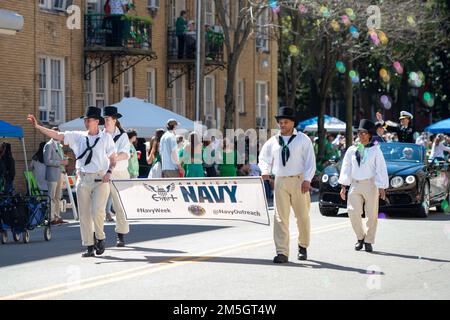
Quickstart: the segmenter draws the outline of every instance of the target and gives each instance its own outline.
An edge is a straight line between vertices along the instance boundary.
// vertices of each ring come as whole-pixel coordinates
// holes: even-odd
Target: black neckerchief
[[[293,141],[296,136],[294,133],[289,139],[286,145],[284,142],[284,140],[282,136],[280,134],[279,139],[279,144],[282,148],[281,149],[281,153],[283,166],[286,166],[286,164],[289,159],[290,155],[290,151],[288,145]]]
[[[357,147],[356,154],[355,152],[356,159],[358,163],[358,166],[360,166],[361,159],[361,155],[358,148]],[[366,148],[370,148],[374,146],[374,144],[375,143],[371,142],[365,146],[363,147]]]
[[[120,132],[120,133],[113,138],[114,143],[116,143],[118,140],[125,132],[123,129],[118,128]]]
[[[87,147],[85,150],[76,160],[78,160],[84,157],[87,152],[89,152],[89,153],[85,161],[85,165],[88,165],[91,161],[93,154],[93,149],[96,145],[100,139],[100,137],[97,137],[93,145],[91,147],[89,144],[89,139],[86,135],[86,143]]]

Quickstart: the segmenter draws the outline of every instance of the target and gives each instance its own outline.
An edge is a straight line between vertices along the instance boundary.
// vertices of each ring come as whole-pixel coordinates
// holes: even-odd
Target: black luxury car
[[[392,142],[379,144],[386,161],[389,177],[389,187],[386,191],[387,197],[386,201],[380,199],[380,212],[393,213],[410,213],[420,217],[428,217],[430,207],[436,206],[438,211],[444,211],[450,202],[449,163],[444,161],[427,161],[425,148],[416,144]],[[341,160],[326,167],[320,177],[319,208],[322,215],[327,216],[334,216],[338,214],[339,208],[346,208],[346,202],[341,199],[339,193],[341,187],[338,182]]]

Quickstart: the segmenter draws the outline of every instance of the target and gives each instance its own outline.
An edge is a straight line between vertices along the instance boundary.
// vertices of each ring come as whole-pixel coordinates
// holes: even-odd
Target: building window
[[[147,96],[148,102],[155,104],[156,103],[155,90],[156,92],[155,74],[155,70],[153,69],[148,69],[147,72]]]
[[[64,76],[64,59],[60,58],[41,57],[39,60],[39,106],[40,116],[39,114],[40,121],[52,124],[58,124],[64,122],[65,114],[65,92],[64,87],[65,83]]]
[[[237,108],[239,113],[244,113],[245,111],[245,94],[244,96],[245,87],[244,80],[240,80],[238,81],[237,92]]]
[[[131,68],[127,70],[122,74],[122,98],[128,97],[132,97],[133,95],[133,73]]]
[[[180,16],[181,11],[186,10],[186,4],[185,0],[169,0],[169,18],[168,22],[170,27],[175,27],[177,18]]]
[[[256,85],[256,129],[260,128],[265,129],[267,128],[267,120],[268,102],[269,98],[268,97],[268,87],[267,82],[257,82]]]
[[[107,83],[105,79],[108,79],[107,72],[107,68],[104,64],[97,69],[91,73],[91,79],[85,81],[85,102],[86,106],[95,106],[101,108],[107,105]]]
[[[167,96],[168,103],[168,107],[174,112],[180,115],[185,116],[184,82],[184,76],[181,76],[172,83],[172,88],[167,89],[168,97]],[[173,70],[168,71],[173,77],[177,77],[177,71]]]
[[[89,14],[103,13],[104,12],[104,8],[105,0],[88,0],[90,1],[86,1],[86,12]]]
[[[66,11],[67,8],[71,5],[72,5],[73,0],[39,0],[39,6],[44,9],[51,10],[62,11]]]
[[[214,1],[205,1],[205,24],[211,26],[215,25],[215,8]]]
[[[256,42],[256,50],[260,52],[268,52],[269,50],[269,33],[268,35],[269,29],[269,13],[268,9],[263,9],[263,10],[257,19]]]

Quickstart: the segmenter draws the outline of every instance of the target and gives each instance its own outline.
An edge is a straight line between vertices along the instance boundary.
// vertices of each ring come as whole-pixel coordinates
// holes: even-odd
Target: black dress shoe
[[[104,253],[105,249],[105,245],[104,240],[97,240],[96,247],[95,245],[96,249],[95,253],[98,255],[100,255]]]
[[[363,248],[364,244],[364,240],[358,240],[356,244],[355,245],[355,249],[356,251],[360,251]]]
[[[303,247],[299,246],[298,259],[299,260],[307,260],[307,249]]]
[[[275,258],[274,256],[273,263],[287,263],[288,261],[288,257],[282,254],[278,254]]]
[[[365,247],[365,251],[368,252],[373,252],[373,249],[372,244],[368,243],[364,243]]]
[[[82,254],[82,257],[93,257],[95,256],[94,251],[94,246],[92,245],[93,246],[88,246],[86,251]]]
[[[116,247],[124,247],[125,245],[124,238],[124,234],[117,233],[117,238]]]

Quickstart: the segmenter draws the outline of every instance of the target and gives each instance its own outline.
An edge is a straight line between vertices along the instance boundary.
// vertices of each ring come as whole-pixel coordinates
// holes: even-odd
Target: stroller
[[[29,230],[33,230],[37,227],[44,227],[44,238],[47,242],[51,239],[50,216],[50,197],[42,195],[24,196],[18,194],[11,196],[0,196],[0,231],[2,244],[7,243],[7,229],[10,228],[14,241],[17,242],[20,240],[20,234],[22,234],[22,239],[24,243],[28,243],[30,240]]]

